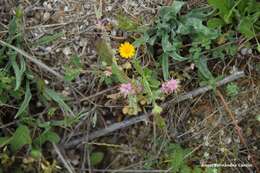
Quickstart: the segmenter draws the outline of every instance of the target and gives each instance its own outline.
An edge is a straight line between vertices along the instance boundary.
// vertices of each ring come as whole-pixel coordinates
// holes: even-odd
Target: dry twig
[[[150,111],[149,113],[136,117],[132,118],[128,120],[113,124],[103,129],[94,132],[90,134],[89,135],[88,139],[89,141],[99,137],[104,136],[114,131],[125,128],[137,123],[142,122],[147,120],[152,114]],[[190,99],[206,92],[213,89],[212,88],[211,86],[204,86],[206,87],[201,87],[192,91],[175,98],[167,102],[162,105],[163,108],[167,107],[168,105],[184,101]],[[231,75],[218,82],[217,81],[217,86],[221,86],[238,79],[244,77],[245,75],[243,71],[238,71]],[[67,148],[73,147],[77,145],[85,143],[84,138],[79,136],[77,137],[71,141],[63,145],[66,149]]]

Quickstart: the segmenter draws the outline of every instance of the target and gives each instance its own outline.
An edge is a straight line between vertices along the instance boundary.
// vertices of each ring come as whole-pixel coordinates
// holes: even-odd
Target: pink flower
[[[119,88],[120,93],[122,93],[125,97],[130,94],[133,94],[134,92],[133,88],[131,83],[124,83],[126,84],[121,84]]]
[[[161,91],[166,94],[170,94],[177,90],[177,89],[179,85],[179,80],[172,79],[168,81],[163,83],[161,87]]]

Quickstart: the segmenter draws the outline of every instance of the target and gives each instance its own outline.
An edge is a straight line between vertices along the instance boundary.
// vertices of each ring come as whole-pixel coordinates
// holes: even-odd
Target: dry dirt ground
[[[103,137],[88,141],[93,150],[105,153],[104,160],[94,169],[109,170],[133,170],[143,170],[152,165],[156,168],[165,169],[160,165],[161,152],[165,144],[170,141],[180,144],[185,147],[192,149],[193,162],[198,164],[209,163],[234,163],[251,164],[248,152],[252,154],[259,165],[260,131],[256,116],[260,114],[260,72],[256,67],[256,62],[253,57],[239,57],[235,63],[247,72],[245,77],[235,82],[240,88],[238,96],[234,98],[226,97],[224,87],[219,89],[223,94],[230,110],[233,112],[243,132],[244,137],[247,142],[247,146],[243,146],[239,141],[239,137],[223,103],[216,93],[209,92],[187,101],[178,104],[170,105],[163,115],[167,123],[167,130],[161,131],[155,127],[152,119],[111,133]],[[26,34],[25,41],[29,44],[46,35],[61,32],[65,35],[48,46],[28,47],[27,52],[36,57],[53,69],[62,74],[64,73],[64,64],[68,63],[72,55],[78,54],[84,67],[80,76],[68,87],[52,76],[31,63],[31,68],[47,82],[49,86],[58,90],[64,95],[72,98],[69,102],[75,112],[85,112],[87,116],[75,126],[68,129],[59,130],[62,138],[62,144],[76,138],[78,134],[87,134],[128,118],[121,115],[121,110],[124,103],[116,104],[105,96],[118,92],[113,88],[105,88],[99,81],[98,61],[95,45],[96,40],[107,33],[112,42],[112,46],[115,50],[119,43],[128,37],[128,33],[113,28],[112,24],[116,22],[115,15],[120,10],[137,20],[141,15],[145,26],[151,24],[159,7],[171,1],[164,0],[107,0],[103,1],[95,0],[42,0],[36,1],[24,0],[18,2],[24,9],[24,29]],[[64,149],[62,145],[58,146],[63,156],[71,168],[78,172],[82,171],[89,172],[88,164],[89,149],[82,144]],[[8,15],[12,14],[16,2],[0,0],[1,23],[0,28],[0,40],[7,31]],[[63,162],[53,150],[51,145],[47,145],[46,155],[47,159],[56,159],[61,167],[65,167]],[[223,168],[222,172],[252,172],[253,168]],[[102,21],[98,20],[93,6],[102,7]],[[191,1],[189,8],[198,5],[204,5],[202,1]],[[105,33],[100,27],[100,23],[105,22]],[[95,118],[95,128],[92,124]],[[81,100],[87,97],[86,101]],[[36,108],[35,113],[39,112]]]

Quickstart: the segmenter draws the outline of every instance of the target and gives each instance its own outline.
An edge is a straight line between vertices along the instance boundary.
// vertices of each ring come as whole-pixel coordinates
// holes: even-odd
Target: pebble
[[[240,53],[245,56],[245,55],[249,55],[252,54],[252,50],[253,49],[244,47],[240,49]]]
[[[48,21],[49,20],[51,15],[50,14],[49,12],[45,12],[43,16],[43,21]]]
[[[71,50],[70,47],[67,47],[63,49],[63,53],[68,56],[69,55],[71,54]]]

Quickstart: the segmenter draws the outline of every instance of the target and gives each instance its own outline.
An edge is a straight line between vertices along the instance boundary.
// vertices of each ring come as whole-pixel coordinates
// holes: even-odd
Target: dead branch
[[[145,121],[153,114],[150,112],[147,113],[140,116],[136,117],[117,123],[115,123],[103,129],[94,132],[90,134],[89,135],[88,139],[89,141],[99,137],[104,136],[114,131],[125,128],[137,123]],[[213,89],[212,88],[211,86],[204,86],[206,87],[201,87],[190,92],[183,94],[172,99],[166,102],[162,105],[160,105],[164,108],[171,104],[177,103],[190,99]],[[242,71],[238,71],[231,75],[218,82],[217,83],[217,87],[224,85],[233,81],[241,78],[245,76],[244,72]],[[64,148],[70,148],[75,146],[81,144],[85,143],[84,138],[85,137],[79,137],[80,136],[77,137],[71,141],[65,144],[64,143]]]

